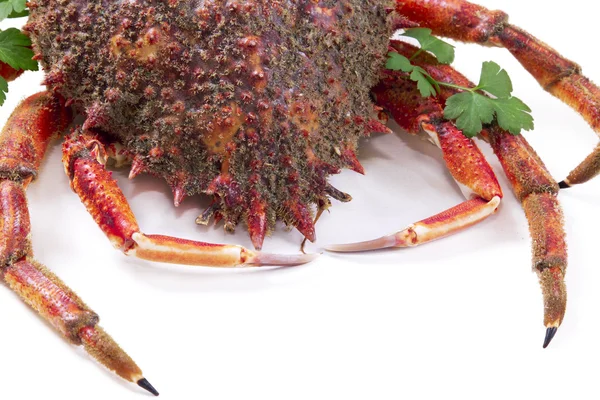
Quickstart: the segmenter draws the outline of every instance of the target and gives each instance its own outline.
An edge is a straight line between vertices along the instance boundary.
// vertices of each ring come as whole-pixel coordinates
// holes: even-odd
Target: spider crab
[[[273,255],[232,245],[213,244],[143,233],[118,186],[106,169],[108,159],[131,162],[130,178],[146,172],[167,180],[173,190],[176,206],[187,196],[204,193],[214,197],[214,204],[197,220],[204,224],[213,216],[224,221],[227,230],[244,221],[256,249],[261,249],[264,238],[278,218],[295,227],[309,240],[316,239],[311,206],[326,209],[330,198],[345,202],[351,198],[327,183],[327,177],[345,167],[363,173],[355,152],[359,137],[389,129],[380,121],[387,112],[410,134],[424,133],[440,148],[450,172],[468,198],[463,203],[394,234],[368,242],[328,247],[334,251],[362,251],[382,248],[416,246],[456,232],[479,222],[496,212],[503,195],[492,170],[475,143],[442,116],[444,103],[456,91],[444,88],[437,98],[421,98],[414,83],[399,73],[382,69],[389,50],[411,57],[416,49],[407,43],[389,40],[395,30],[418,26],[431,28],[434,34],[462,41],[507,48],[545,89],[576,109],[597,130],[600,90],[581,74],[579,67],[521,29],[509,24],[506,14],[459,0],[276,1],[240,0],[194,2],[154,0],[121,2],[39,0],[30,2],[31,16],[25,29],[46,72],[47,91],[29,97],[13,112],[0,137],[0,194],[3,232],[0,249],[3,281],[75,345],[83,345],[89,354],[115,373],[157,395],[136,364],[98,325],[98,317],[61,280],[33,258],[29,236],[30,227],[25,190],[36,176],[51,139],[71,125],[76,114],[85,117],[66,137],[63,147],[63,163],[73,189],[114,246],[128,255],[160,262],[223,267],[302,264],[311,260],[312,255]],[[533,264],[543,291],[547,347],[563,320],[566,302],[564,276],[567,260],[561,210],[556,198],[559,189],[590,180],[599,171],[598,149],[558,185],[523,136],[514,136],[491,123],[480,134],[494,149],[528,218],[533,239]],[[426,53],[413,59],[437,80],[472,87],[466,78]],[[15,79],[20,73],[4,65],[0,73],[7,79]]]

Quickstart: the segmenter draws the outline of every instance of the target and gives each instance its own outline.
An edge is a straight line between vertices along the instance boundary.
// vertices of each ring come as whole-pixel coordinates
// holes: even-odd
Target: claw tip
[[[259,252],[254,253],[246,262],[247,265],[252,266],[295,266],[308,263],[316,259],[320,254],[304,254],[284,255],[265,253]]]
[[[333,252],[359,252],[383,249],[396,246],[398,244],[395,235],[389,235],[378,239],[362,242],[353,243],[349,244],[333,244],[325,246],[325,250]]]
[[[546,334],[543,346],[544,349],[547,348],[550,343],[556,334],[558,328],[556,327],[551,327],[547,328]]]
[[[565,181],[561,181],[559,184],[559,188],[562,189],[566,189],[572,187]]]
[[[159,392],[150,384],[146,378],[143,378],[139,380],[138,379],[137,383],[139,386],[156,396],[160,395],[159,394]]]

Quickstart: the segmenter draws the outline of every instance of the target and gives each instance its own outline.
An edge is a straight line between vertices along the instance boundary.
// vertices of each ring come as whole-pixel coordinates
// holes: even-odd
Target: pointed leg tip
[[[156,396],[160,395],[159,394],[159,392],[150,384],[146,378],[143,378],[139,380],[138,379],[137,383],[140,387],[146,390]]]
[[[324,250],[331,252],[352,252],[354,247],[350,244],[332,244],[324,246]]]
[[[543,346],[544,349],[547,348],[556,334],[558,329],[557,327],[548,327],[547,329],[545,338]]]
[[[265,236],[265,234],[257,234],[255,235],[251,235],[251,241],[253,246],[255,250],[259,251],[262,250],[263,245]]]
[[[324,247],[325,250],[332,252],[344,253],[351,252],[359,252],[383,249],[396,246],[397,242],[394,235],[388,236],[373,240],[362,242],[353,243],[345,244],[331,244]]]
[[[565,181],[561,181],[559,184],[559,188],[562,189],[566,189],[572,187]]]

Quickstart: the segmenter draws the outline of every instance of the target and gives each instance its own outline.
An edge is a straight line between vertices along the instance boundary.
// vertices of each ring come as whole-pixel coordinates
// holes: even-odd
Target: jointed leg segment
[[[388,247],[408,247],[423,244],[463,230],[487,218],[496,211],[503,195],[494,173],[481,152],[472,139],[467,138],[451,123],[443,119],[443,108],[438,99],[422,99],[413,83],[395,74],[390,74],[372,91],[378,104],[389,111],[401,127],[413,134],[426,133],[432,142],[440,148],[449,171],[464,193],[467,200],[460,204],[434,216],[415,223],[403,230],[391,235],[365,242],[342,245],[331,245],[326,248],[333,251],[360,251],[378,249]]]
[[[492,126],[482,132],[482,137],[490,143],[512,185],[514,192],[525,210],[533,240],[533,268],[539,277],[544,299],[544,321],[547,331],[544,348],[550,343],[563,319],[566,305],[566,288],[564,282],[567,259],[562,213],[556,197],[559,188],[539,157],[522,136],[514,136],[496,126]],[[447,163],[455,179],[460,183],[467,183],[477,196],[475,200],[482,201],[495,193],[497,183],[483,157],[475,147],[471,148],[470,141],[450,123],[443,120],[440,108],[447,98],[455,93],[454,89],[444,89],[436,99],[424,99],[409,89],[413,84],[397,73],[390,73],[374,91],[378,103],[388,110],[402,127],[412,133],[422,129],[434,138],[442,149]],[[423,53],[413,60],[436,79],[466,87],[475,86],[463,76],[449,66],[439,65],[433,57]],[[402,42],[393,42],[391,48],[408,57],[416,52],[414,47]],[[454,213],[449,218],[445,215],[433,217],[434,221],[439,222],[450,231],[456,225]],[[467,221],[479,213],[468,209],[458,226],[465,227]],[[431,224],[431,219],[414,225],[418,227]],[[469,179],[463,179],[466,173],[463,169],[473,174]],[[453,162],[453,151],[462,156]],[[368,242],[370,248],[375,248],[374,242]]]
[[[532,260],[533,268],[539,277],[544,299],[544,323],[547,328],[547,335],[543,347],[547,347],[562,322],[565,312],[567,295],[564,280],[567,264],[567,255],[562,212],[557,199],[558,186],[537,156],[522,136],[513,136],[495,126],[484,134],[490,143],[501,163],[505,172],[511,183],[516,196],[520,200],[528,221],[532,239]]]
[[[82,201],[99,226],[103,230],[115,247],[121,250],[126,254],[153,261],[192,265],[220,267],[250,266],[293,265],[302,264],[311,261],[316,255],[301,254],[297,255],[278,255],[249,250],[240,246],[206,243],[159,235],[146,235],[141,232],[131,209],[116,182],[102,163],[103,145],[93,134],[85,132],[67,139],[63,149],[63,162],[73,190],[79,195]]]
[[[34,259],[29,239],[30,225],[25,190],[37,174],[44,155],[52,138],[64,130],[71,121],[71,114],[59,98],[45,92],[30,97],[18,107],[8,121],[0,137],[0,257],[0,276],[8,286],[50,323],[71,343],[84,346],[87,352],[105,366],[127,380],[134,382],[154,394],[159,394],[143,376],[138,366],[98,325],[99,317],[70,289],[55,275]],[[142,234],[124,197],[109,173],[99,161],[103,159],[103,145],[91,135],[80,135],[66,141],[64,156],[65,168],[71,180],[71,184],[97,222],[115,246],[127,254],[150,260],[212,266],[259,265],[294,265],[310,261],[314,255],[280,256],[250,251],[239,246],[217,245],[162,236]]]
[[[84,346],[87,352],[108,368],[127,380],[135,382],[154,394],[158,394],[143,376],[141,370],[133,361],[98,325],[99,317],[70,289],[55,275],[34,259],[30,242],[30,222],[25,193],[25,189],[36,176],[50,140],[64,129],[71,121],[70,114],[59,99],[48,93],[40,93],[25,100],[14,112],[0,136],[0,214],[1,222],[0,253],[0,275],[6,284],[60,332],[71,343]]]

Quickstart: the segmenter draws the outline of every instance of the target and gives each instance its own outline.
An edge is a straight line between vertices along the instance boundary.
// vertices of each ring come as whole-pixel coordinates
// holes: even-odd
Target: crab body
[[[298,227],[312,241],[315,236],[310,209],[327,197],[327,176],[345,167],[361,170],[355,154],[358,139],[379,125],[372,121],[374,107],[368,91],[377,83],[384,62],[392,29],[390,14],[392,1],[258,1],[128,1],[124,2],[102,1],[37,1],[26,29],[30,34],[47,75],[46,85],[76,106],[86,118],[84,128],[98,132],[103,139],[120,143],[133,162],[134,174],[145,172],[164,178],[172,188],[178,204],[184,197],[205,192],[214,196],[218,213],[230,229],[242,220],[247,223],[256,246],[260,248],[266,230],[271,229],[278,218]]]
[[[328,208],[329,197],[346,202],[351,198],[328,184],[328,177],[346,167],[363,173],[356,154],[359,137],[389,129],[378,120],[391,116],[407,133],[424,135],[440,149],[450,173],[465,194],[465,201],[436,215],[414,223],[396,233],[365,242],[327,247],[333,251],[356,251],[420,245],[457,232],[486,219],[496,211],[504,194],[494,173],[476,144],[445,117],[444,106],[450,97],[475,86],[454,69],[408,43],[390,40],[395,29],[423,26],[438,34],[459,40],[507,48],[546,90],[577,109],[593,128],[600,132],[600,89],[582,74],[579,67],[528,33],[508,23],[508,15],[460,0],[293,0],[283,1],[251,0],[163,0],[91,1],[39,0],[28,3],[32,13],[25,29],[45,70],[47,91],[28,97],[11,116],[0,136],[0,275],[5,283],[74,344],[84,346],[88,353],[117,374],[158,395],[129,356],[98,325],[98,316],[66,285],[33,257],[25,190],[35,177],[51,139],[75,123],[63,146],[63,163],[72,188],[112,244],[127,255],[154,261],[219,267],[293,265],[309,262],[315,255],[274,255],[234,245],[214,244],[142,232],[126,199],[105,165],[110,156],[131,161],[130,178],[145,172],[168,181],[177,205],[187,196],[204,193],[213,197],[213,204],[198,220],[205,223],[212,214],[225,221],[226,230],[245,222],[257,250],[278,219],[297,228],[308,240],[316,239],[312,210]],[[562,212],[556,196],[559,190],[588,180],[600,172],[600,146],[559,186],[542,161],[522,136],[513,136],[493,121],[486,123],[479,135],[492,146],[528,219],[533,240],[533,267],[540,280],[544,301],[545,347],[550,343],[563,319],[566,306],[565,276],[567,259]],[[389,51],[408,60],[442,85],[434,97],[423,98],[410,73],[384,69]],[[0,76],[12,80],[21,73],[0,64]],[[72,119],[73,112],[82,116],[82,122]]]

